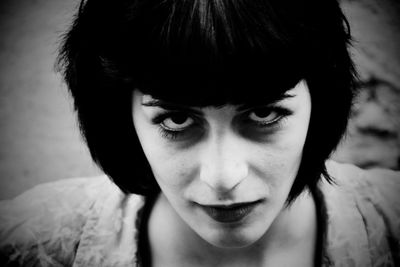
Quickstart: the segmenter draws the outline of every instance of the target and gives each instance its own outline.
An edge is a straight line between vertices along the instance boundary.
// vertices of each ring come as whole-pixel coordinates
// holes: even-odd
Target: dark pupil
[[[188,116],[184,114],[173,114],[175,115],[171,116],[171,120],[176,124],[182,124],[187,120]]]
[[[254,114],[259,117],[265,117],[269,116],[271,112],[270,109],[266,108],[261,108],[263,109],[258,109],[254,111]]]

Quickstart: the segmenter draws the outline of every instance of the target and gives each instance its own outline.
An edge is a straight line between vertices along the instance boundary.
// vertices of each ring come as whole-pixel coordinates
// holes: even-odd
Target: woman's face
[[[310,95],[306,83],[302,81],[294,88],[286,92],[279,101],[264,106],[230,105],[219,107],[194,108],[189,106],[178,106],[155,99],[136,90],[134,91],[133,118],[138,137],[158,183],[169,204],[190,228],[206,241],[218,247],[244,247],[252,244],[263,236],[280,213],[284,209],[288,195],[298,171],[309,123],[311,107]]]

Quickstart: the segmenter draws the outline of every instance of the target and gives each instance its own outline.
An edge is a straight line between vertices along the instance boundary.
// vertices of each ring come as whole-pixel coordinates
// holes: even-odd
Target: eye
[[[284,115],[276,108],[265,107],[261,108],[258,108],[251,111],[248,116],[249,119],[254,122],[261,125],[268,125],[273,124],[278,121],[280,120],[280,118]]]
[[[255,107],[249,110],[243,114],[243,120],[240,120],[238,124],[240,133],[248,138],[255,140],[261,141],[263,142],[276,135],[281,132],[285,129],[284,127],[288,121],[288,118],[293,114],[293,110],[287,108],[287,107],[275,105],[273,106],[265,106]]]
[[[171,114],[163,120],[160,124],[164,129],[171,131],[182,131],[191,126],[194,122],[194,121],[191,117],[184,113],[174,113],[176,114]]]

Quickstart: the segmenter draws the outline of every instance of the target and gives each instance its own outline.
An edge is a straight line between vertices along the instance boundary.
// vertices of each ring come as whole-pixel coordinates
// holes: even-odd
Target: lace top
[[[125,195],[105,176],[88,178],[76,178],[40,185],[13,199],[0,202],[0,266],[73,266],[77,267],[104,266],[135,266],[139,263],[137,255],[140,219],[146,210],[142,208],[145,202],[143,198],[137,195]],[[322,266],[358,266],[362,267],[377,266],[400,266],[400,196],[400,174],[392,171],[382,170],[365,171],[350,165],[327,162],[328,171],[335,179],[336,183],[331,185],[323,181],[319,186],[321,196],[325,203],[326,215],[326,227],[325,244],[322,249]]]

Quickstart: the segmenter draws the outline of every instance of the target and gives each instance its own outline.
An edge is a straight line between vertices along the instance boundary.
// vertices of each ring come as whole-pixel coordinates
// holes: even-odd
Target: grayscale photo
[[[290,267],[393,267],[400,266],[400,3],[395,0],[31,0],[2,0],[0,6],[0,266],[54,267]]]

